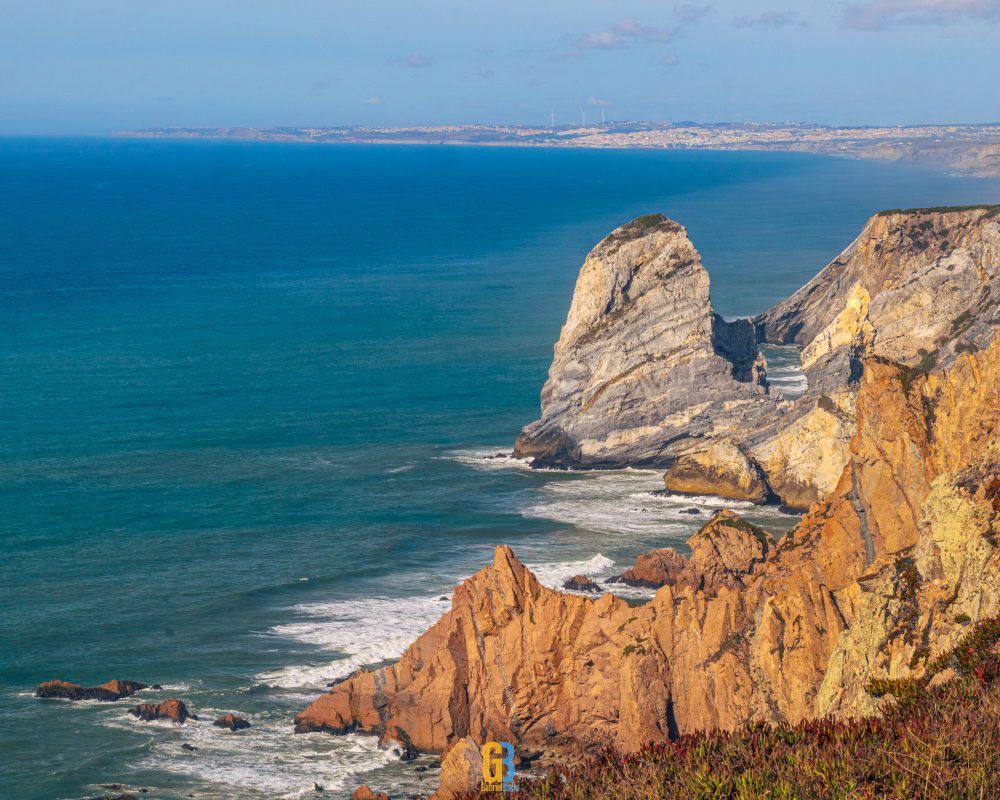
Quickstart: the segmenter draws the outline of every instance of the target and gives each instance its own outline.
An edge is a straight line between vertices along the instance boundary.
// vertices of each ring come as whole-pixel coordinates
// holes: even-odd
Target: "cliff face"
[[[534,457],[539,465],[602,467],[668,464],[674,442],[743,429],[774,405],[761,380],[761,366],[751,323],[745,320],[729,324],[712,312],[707,271],[682,227],[660,215],[639,218],[613,232],[593,249],[581,269],[568,316],[562,329],[542,395],[542,418],[524,429],[515,446],[515,455]]]
[[[692,557],[666,559],[672,578],[645,606],[633,607],[608,594],[595,601],[543,588],[506,547],[498,548],[493,564],[457,587],[450,612],[412,645],[399,663],[376,672],[360,671],[309,706],[296,720],[298,730],[366,730],[428,750],[445,751],[455,742],[503,739],[515,743],[521,756],[563,757],[610,744],[628,752],[673,734],[714,727],[731,728],[749,720],[798,720],[824,713],[853,714],[874,710],[862,691],[868,678],[921,673],[929,656],[955,644],[967,622],[1000,614],[1000,339],[981,352],[957,355],[951,369],[924,376],[882,358],[863,362],[850,457],[833,492],[778,544],[730,513],[720,515],[691,540]]]
[[[919,371],[952,364],[959,354],[988,346],[1000,322],[1000,299],[992,285],[1000,270],[1000,207],[883,213],[871,218],[855,242],[802,289],[754,321],[759,340],[800,345],[808,389],[804,396],[763,417],[763,422],[725,445],[747,459],[748,467],[735,467],[733,458],[719,458],[719,447],[713,442],[690,442],[681,459],[669,466],[665,479],[668,488],[684,491],[710,492],[741,499],[756,499],[732,490],[734,474],[745,483],[759,471],[769,491],[791,506],[805,508],[832,491],[848,458],[848,447],[854,428],[855,398],[865,359],[881,356]]]
[[[858,370],[851,362],[867,356],[881,356],[908,366],[946,366],[971,345],[982,349],[990,343],[1000,319],[1000,298],[990,283],[1000,274],[1000,206],[957,210],[917,210],[881,213],[871,218],[855,241],[802,289],[755,320],[759,337],[772,343],[796,343],[803,347],[803,365],[812,387],[837,390]]]

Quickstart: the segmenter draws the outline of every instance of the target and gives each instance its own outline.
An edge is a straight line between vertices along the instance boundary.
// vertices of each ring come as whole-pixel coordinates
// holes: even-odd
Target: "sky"
[[[0,0],[0,134],[103,134],[118,130],[158,127],[404,125],[483,123],[546,125],[598,120],[603,112],[608,120],[813,122],[838,125],[1000,121],[1000,0],[711,0],[677,3],[658,0],[93,0]]]

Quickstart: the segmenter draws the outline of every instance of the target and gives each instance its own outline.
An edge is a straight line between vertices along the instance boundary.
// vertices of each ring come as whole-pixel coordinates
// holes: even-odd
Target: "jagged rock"
[[[188,719],[198,719],[195,715],[190,714],[184,703],[177,699],[168,699],[160,703],[143,703],[130,708],[128,713],[144,721],[169,720],[177,724],[183,724]]]
[[[680,453],[668,469],[664,477],[665,486],[668,491],[692,494],[713,494],[732,499],[761,503],[768,499],[771,492],[766,479],[760,468],[731,440],[723,439]]]
[[[949,369],[922,376],[884,359],[866,359],[858,385],[856,429],[849,459],[833,492],[812,508],[780,544],[729,512],[718,514],[689,541],[692,552],[672,584],[664,585],[647,604],[635,608],[608,593],[596,600],[545,589],[505,546],[498,548],[491,565],[457,586],[450,611],[408,649],[399,662],[376,672],[359,671],[316,701],[296,719],[307,730],[382,732],[392,725],[404,727],[421,750],[448,753],[449,791],[471,787],[482,761],[476,743],[488,740],[513,742],[520,753],[538,755],[541,766],[611,745],[629,753],[678,733],[774,720],[798,721],[823,714],[856,715],[878,710],[863,688],[870,679],[921,674],[930,654],[952,648],[965,631],[964,623],[1000,614],[1000,339],[983,351],[960,355]]]
[[[574,591],[578,591],[594,593],[598,593],[601,591],[600,586],[588,577],[581,575],[577,575],[564,582],[563,588]]]
[[[380,792],[376,792],[370,788],[367,784],[364,784],[355,789],[351,796],[351,800],[391,800],[387,794]]]
[[[848,444],[854,432],[855,397],[864,359],[880,358],[901,364],[915,373],[952,365],[960,354],[988,348],[1000,321],[1000,309],[992,283],[1000,274],[1000,207],[883,212],[870,219],[855,242],[802,289],[753,321],[761,341],[800,344],[808,391],[779,418],[741,439],[741,446],[765,473],[771,487],[786,505],[804,508],[832,491],[849,456]]]
[[[752,325],[746,319],[729,324],[713,313],[709,295],[709,278],[683,227],[659,214],[634,220],[613,232],[594,248],[583,265],[541,397],[542,418],[524,429],[516,442],[514,456],[535,458],[534,465],[602,467],[670,464],[672,444],[726,430],[744,429],[775,405],[761,381],[762,360],[757,352]]]
[[[431,800],[451,800],[459,794],[475,790],[483,780],[483,761],[480,747],[471,737],[466,736],[455,743],[447,752],[442,760],[438,790],[431,796]]]
[[[76,701],[83,700],[96,700],[104,702],[113,702],[132,695],[138,691],[148,688],[146,684],[115,679],[96,687],[88,688],[79,685],[59,680],[53,680],[40,684],[34,696],[41,698],[56,698]]]
[[[213,726],[230,730],[234,732],[240,730],[251,728],[251,723],[242,716],[231,713],[227,713],[214,721]]]

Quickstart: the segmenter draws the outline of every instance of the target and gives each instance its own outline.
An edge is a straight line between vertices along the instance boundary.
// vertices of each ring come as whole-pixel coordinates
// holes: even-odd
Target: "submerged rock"
[[[55,698],[75,701],[84,700],[96,700],[104,702],[113,702],[131,696],[137,692],[150,687],[139,682],[114,679],[98,686],[87,688],[80,685],[59,680],[54,680],[41,683],[36,691],[35,696],[41,698]]]
[[[168,699],[160,703],[143,703],[130,708],[128,713],[144,721],[169,720],[177,724],[183,724],[188,719],[197,719],[196,715],[190,714],[184,702],[177,699]]]

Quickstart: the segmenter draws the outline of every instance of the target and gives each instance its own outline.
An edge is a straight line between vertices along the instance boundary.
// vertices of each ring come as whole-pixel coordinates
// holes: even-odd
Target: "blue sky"
[[[718,121],[811,121],[834,124],[1000,121],[1000,0],[799,0],[712,0],[678,3],[649,0],[488,0],[0,0],[0,133],[105,133],[118,129],[166,126],[391,125],[476,122],[544,124],[553,111],[559,124],[589,118]]]

